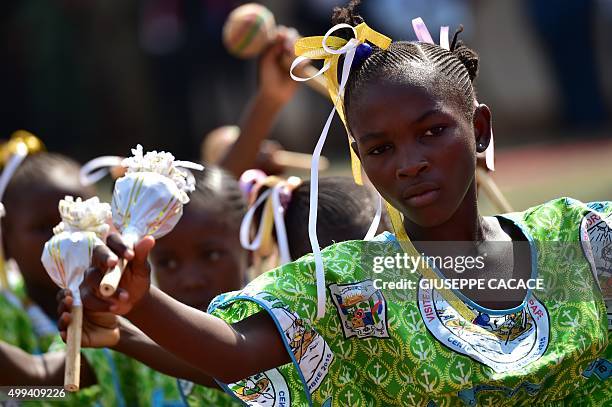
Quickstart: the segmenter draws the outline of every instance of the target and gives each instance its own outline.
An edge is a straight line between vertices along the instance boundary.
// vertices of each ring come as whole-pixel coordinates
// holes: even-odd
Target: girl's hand
[[[155,243],[154,238],[150,236],[145,237],[135,245],[134,249],[129,249],[123,242],[119,234],[114,233],[108,236],[106,246],[99,246],[94,249],[92,260],[92,265],[87,271],[80,287],[80,293],[84,308],[90,311],[103,312],[111,312],[118,315],[125,315],[131,311],[149,291],[150,285],[150,266],[147,260],[148,255]],[[99,290],[100,283],[106,271],[111,269],[117,265],[119,258],[125,258],[128,262],[117,289],[114,295],[110,297],[104,297]]]
[[[283,105],[287,103],[293,96],[299,84],[289,76],[289,70],[282,61],[285,60],[293,61],[294,55],[294,44],[298,36],[296,29],[279,26],[277,32],[277,37],[268,48],[261,56],[259,62],[259,92],[266,102]]]
[[[81,346],[93,348],[110,347],[115,346],[118,342],[120,337],[118,317],[111,313],[90,311],[85,308],[83,314],[82,337]],[[66,332],[68,327],[72,321],[72,316],[73,296],[71,290],[67,289],[63,289],[58,292],[57,299],[59,303],[58,308],[58,326],[62,340],[66,340]]]

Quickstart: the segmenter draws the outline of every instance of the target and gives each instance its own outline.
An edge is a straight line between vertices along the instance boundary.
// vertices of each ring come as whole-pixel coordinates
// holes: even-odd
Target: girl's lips
[[[440,189],[430,189],[423,192],[409,197],[404,200],[410,206],[414,208],[418,208],[426,206],[432,204],[439,197]]]

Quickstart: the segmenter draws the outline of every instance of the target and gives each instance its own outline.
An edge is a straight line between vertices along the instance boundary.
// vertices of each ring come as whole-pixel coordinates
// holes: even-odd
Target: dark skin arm
[[[127,320],[119,318],[112,313],[86,312],[84,316],[82,347],[107,347],[131,357],[157,371],[170,376],[189,380],[195,383],[209,387],[218,388],[217,384],[212,378],[193,366],[179,359],[163,349]],[[72,320],[71,316],[73,297],[70,290],[66,289],[60,292],[58,299],[60,303],[58,310],[60,317],[58,321],[58,327],[64,340],[67,328]]]
[[[293,44],[297,35],[294,31],[283,27],[279,31],[276,41],[262,55],[259,62],[259,85],[256,95],[252,98],[247,107],[240,124],[241,134],[218,164],[238,178],[246,169],[255,168],[258,160],[258,154],[271,155],[275,152],[271,145],[267,147],[268,151],[261,151],[262,145],[268,136],[279,113],[293,96],[297,88],[298,84],[290,78],[288,71],[282,67],[280,61],[284,54],[293,55]],[[278,172],[282,169],[274,169],[272,165],[271,171]],[[266,161],[266,165],[272,164]]]
[[[19,348],[0,341],[0,373],[0,386],[59,386],[63,385],[64,377],[65,355],[64,351],[46,353],[42,355],[33,355],[26,352]],[[82,359],[81,380],[81,387],[87,387],[96,383],[95,375],[86,360]]]
[[[150,268],[146,259],[154,243],[153,237],[146,237],[137,244],[133,251],[126,248],[118,234],[112,234],[107,240],[108,246],[100,246],[95,249],[90,269],[81,287],[81,296],[85,309],[124,315],[152,340],[176,357],[196,367],[207,375],[225,382],[233,382],[255,374],[290,362],[290,358],[271,318],[265,313],[259,313],[240,322],[231,325],[218,318],[183,304],[150,285]],[[104,270],[111,268],[117,263],[119,256],[129,261],[118,290],[113,297],[103,298],[98,289]]]

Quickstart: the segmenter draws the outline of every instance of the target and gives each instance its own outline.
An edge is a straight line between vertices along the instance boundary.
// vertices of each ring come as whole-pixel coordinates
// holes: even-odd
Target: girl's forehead
[[[451,89],[451,85],[442,80],[433,79],[429,81],[421,80],[413,82],[407,81],[398,81],[394,79],[382,79],[365,84],[357,97],[353,97],[348,113],[349,126],[356,136],[361,133],[379,130],[381,125],[395,125],[400,121],[407,123],[416,122],[425,115],[431,112],[441,112],[458,119],[462,117],[462,107],[465,102],[463,98]]]

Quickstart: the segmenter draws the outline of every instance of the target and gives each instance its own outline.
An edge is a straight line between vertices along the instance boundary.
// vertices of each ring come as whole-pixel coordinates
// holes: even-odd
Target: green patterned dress
[[[110,407],[121,406],[175,406],[184,405],[176,385],[176,379],[161,374],[126,356],[108,349],[82,349],[82,353],[95,373],[98,384],[84,389],[62,401],[42,402],[31,401],[26,405],[51,406],[106,406]],[[25,307],[25,292],[22,282],[18,282],[11,292],[6,291],[0,292],[0,340],[17,347],[31,354],[40,354],[64,349],[65,345],[59,336],[55,325],[37,305],[31,304]]]
[[[374,242],[353,241],[336,244],[323,251],[327,289],[326,315],[315,322],[316,296],[312,255],[262,275],[241,291],[220,295],[211,304],[208,311],[232,324],[264,309],[272,316],[292,360],[289,364],[257,374],[235,383],[220,384],[229,393],[251,406],[454,406],[609,405],[612,398],[610,330],[606,307],[612,285],[612,204],[608,202],[585,204],[569,198],[561,198],[524,211],[503,216],[520,228],[529,242],[533,276],[544,281],[543,289],[529,291],[520,307],[489,314],[468,299],[464,302],[478,317],[466,321],[435,289],[381,290],[374,287],[371,259],[375,256],[392,256],[401,250],[392,234],[384,234]],[[420,275],[415,273],[403,276],[418,283]]]

